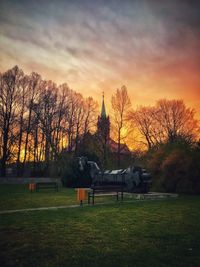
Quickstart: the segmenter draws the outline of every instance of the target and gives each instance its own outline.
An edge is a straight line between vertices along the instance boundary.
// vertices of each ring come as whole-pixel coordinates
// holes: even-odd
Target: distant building
[[[103,94],[101,113],[99,117],[98,115],[97,128],[97,134],[101,140],[103,144],[104,145],[109,147],[111,153],[117,153],[118,147],[118,143],[114,141],[114,140],[110,138],[110,120],[109,116],[106,115],[106,110],[104,100],[104,96]],[[130,154],[130,151],[127,145],[125,144],[120,144],[120,154],[123,155]]]
[[[102,138],[102,140],[104,144],[108,144],[110,137],[110,120],[109,116],[106,116],[106,112],[104,100],[104,94],[103,96],[101,112],[101,114],[102,115],[98,116],[97,127],[97,135],[98,135],[101,140]]]

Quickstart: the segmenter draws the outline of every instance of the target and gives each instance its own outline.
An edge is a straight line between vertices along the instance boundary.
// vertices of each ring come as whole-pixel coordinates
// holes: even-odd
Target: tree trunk
[[[20,129],[19,138],[18,147],[17,160],[16,165],[17,163],[17,176],[19,176],[21,174],[20,169],[20,163],[21,147],[22,142],[23,128],[23,113],[21,114],[20,123]]]
[[[117,164],[120,169],[121,160],[120,155],[121,150],[121,146],[120,141],[121,143],[121,131],[119,128],[118,135],[118,142],[117,157]]]
[[[4,177],[6,176],[6,164],[8,153],[8,136],[9,128],[7,127],[8,128],[4,128],[3,144],[3,150],[2,148],[3,152],[1,162],[1,176]]]

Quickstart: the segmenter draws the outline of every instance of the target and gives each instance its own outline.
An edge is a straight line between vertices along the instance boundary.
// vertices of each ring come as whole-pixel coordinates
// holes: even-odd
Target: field
[[[180,196],[175,199],[140,201],[117,203],[112,199],[101,199],[100,202],[110,202],[104,205],[87,206],[54,210],[30,211],[0,215],[0,266],[23,266],[36,266],[40,267],[47,266],[105,266],[156,266],[160,267],[191,266],[199,266],[200,258],[200,196]],[[31,194],[24,186],[0,186],[0,211],[5,210],[55,206],[77,204],[74,189],[62,189],[57,193],[51,191]]]

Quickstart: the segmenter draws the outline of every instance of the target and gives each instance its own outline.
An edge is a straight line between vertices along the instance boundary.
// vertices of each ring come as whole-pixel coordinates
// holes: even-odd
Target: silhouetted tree
[[[29,139],[30,134],[32,125],[32,119],[34,103],[35,102],[37,101],[37,97],[38,97],[41,79],[41,77],[40,75],[36,73],[32,73],[29,77],[28,92],[28,97],[27,104],[28,114],[26,119],[25,134],[24,154],[23,165],[23,169],[27,158],[28,145]]]
[[[162,99],[164,100],[159,100],[157,103],[155,112],[153,114],[155,121],[159,123],[162,129],[163,133],[163,134],[167,139],[168,142],[172,142],[176,141],[177,138],[181,137],[188,141],[189,142],[191,142],[196,139],[197,135],[199,131],[198,121],[194,118],[194,110],[186,107],[183,101],[181,100],[170,100]]]
[[[175,142],[181,138],[189,142],[193,142],[197,139],[199,131],[199,126],[198,121],[194,117],[194,110],[186,107],[182,100],[159,100],[154,107],[141,107],[136,110],[129,113],[129,117],[137,128],[142,136],[146,141],[148,148],[149,149],[160,144],[168,142]]]
[[[29,81],[29,77],[26,75],[22,77],[19,83],[20,89],[19,94],[20,92],[19,107],[18,126],[19,130],[18,139],[18,144],[17,159],[16,164],[17,162],[17,175],[19,176],[21,173],[20,163],[20,159],[22,154],[23,137],[25,125],[24,120],[25,122],[25,115],[27,108],[27,97],[29,93],[28,89]]]
[[[122,135],[122,131],[125,130],[128,119],[128,114],[130,110],[131,106],[131,102],[130,99],[128,95],[127,88],[124,86],[122,86],[121,89],[117,89],[115,94],[112,97],[111,101],[113,112],[113,125],[116,131],[117,137],[118,148],[117,153],[118,162],[118,166],[120,166],[120,157],[121,147],[121,143],[125,136]]]
[[[0,76],[0,127],[1,139],[2,143],[0,144],[1,148],[0,147],[1,153],[1,175],[4,176],[6,175],[6,164],[10,157],[12,157],[11,153],[14,145],[16,141],[16,134],[17,112],[19,102],[20,98],[20,81],[24,73],[16,66],[10,70],[9,70]]]

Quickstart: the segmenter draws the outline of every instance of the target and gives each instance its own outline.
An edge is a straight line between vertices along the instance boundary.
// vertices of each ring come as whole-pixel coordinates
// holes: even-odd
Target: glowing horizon
[[[110,98],[117,88],[126,85],[134,108],[140,105],[153,105],[160,98],[175,99],[183,99],[186,105],[196,109],[198,118],[200,115],[200,59],[200,38],[199,33],[200,19],[199,2],[194,0],[192,4],[185,0],[166,1],[146,0],[140,1],[136,0],[130,1],[106,1],[102,0],[96,1],[89,0],[65,1],[64,0],[53,3],[46,1],[38,1],[30,2],[23,0],[19,1],[0,1],[0,71],[3,72],[17,64],[27,74],[33,71],[38,72],[45,79],[50,79],[59,84],[67,82],[69,87],[79,92],[84,96],[93,96],[100,104],[103,90],[105,94],[105,100],[108,114],[110,110]]]

